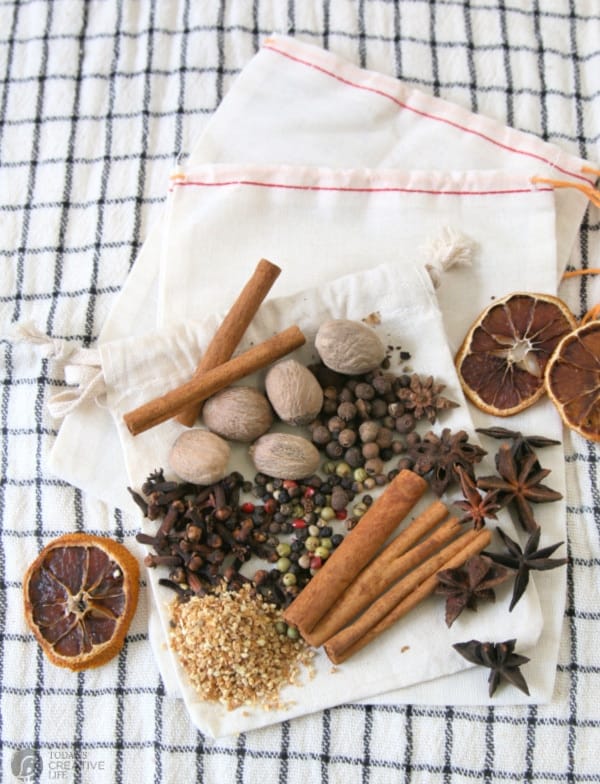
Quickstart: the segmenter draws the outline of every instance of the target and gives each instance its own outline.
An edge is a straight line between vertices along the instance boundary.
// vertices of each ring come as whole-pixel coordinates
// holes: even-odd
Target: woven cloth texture
[[[394,76],[420,89],[543,138],[582,158],[600,161],[600,5],[594,0],[255,0],[200,2],[189,0],[20,0],[1,0],[0,5],[0,247],[1,417],[0,482],[0,775],[3,781],[154,782],[361,782],[599,782],[600,701],[598,643],[600,639],[600,499],[597,446],[565,432],[568,497],[568,590],[554,699],[551,705],[489,708],[347,705],[226,740],[211,741],[193,728],[180,701],[167,697],[149,646],[145,590],[123,651],[113,662],[97,670],[74,674],[50,666],[24,625],[21,594],[24,568],[52,537],[75,530],[114,536],[142,555],[134,539],[140,520],[108,507],[56,479],[46,466],[59,424],[48,415],[44,402],[65,385],[60,372],[32,346],[15,345],[6,335],[13,322],[30,320],[50,335],[92,347],[152,223],[160,216],[168,174],[177,160],[183,160],[240,71],[271,32],[280,32],[329,49],[358,65]],[[596,267],[600,258],[600,218],[597,208],[589,207],[569,267]],[[579,317],[600,299],[600,280],[580,277],[564,281],[559,292]]]

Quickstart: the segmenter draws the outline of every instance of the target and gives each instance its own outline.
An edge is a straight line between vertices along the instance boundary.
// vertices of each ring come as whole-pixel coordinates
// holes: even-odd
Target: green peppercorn
[[[278,633],[282,635],[287,634],[288,627],[286,623],[282,620],[280,620],[275,623],[275,628]]]
[[[290,555],[291,549],[291,545],[285,542],[280,542],[276,547],[276,551],[278,555],[282,557],[286,557]]]
[[[352,473],[352,469],[349,464],[341,460],[336,466],[335,473],[337,476],[342,478],[348,476]]]
[[[292,626],[288,626],[287,629],[287,637],[293,640],[297,640],[300,637],[298,629]]]
[[[366,513],[368,509],[367,505],[362,502],[360,502],[352,506],[352,516],[356,518],[361,517]]]
[[[361,483],[365,481],[368,477],[367,471],[362,467],[355,469],[353,473],[353,479],[357,482]]]
[[[324,520],[329,521],[335,518],[335,511],[332,507],[328,506],[324,506],[320,512],[320,517]]]
[[[306,549],[310,552],[314,552],[315,549],[320,545],[320,541],[318,537],[314,536],[309,536],[305,541],[305,545]]]
[[[333,461],[327,461],[323,463],[323,472],[328,475],[334,473],[336,468],[336,463]]]
[[[284,586],[288,587],[296,584],[297,580],[296,575],[292,572],[286,572],[282,577],[282,582]]]
[[[322,537],[320,540],[320,547],[329,550],[333,549],[333,543],[330,537]]]
[[[275,564],[275,568],[282,573],[286,573],[291,565],[291,562],[289,558],[285,557],[280,557]]]
[[[320,545],[320,546],[315,549],[314,554],[316,556],[324,560],[329,557],[330,553],[330,549]]]

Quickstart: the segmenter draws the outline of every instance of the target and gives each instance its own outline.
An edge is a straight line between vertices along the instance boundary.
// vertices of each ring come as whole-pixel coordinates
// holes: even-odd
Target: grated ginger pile
[[[235,593],[224,588],[213,594],[194,597],[186,603],[177,602],[172,605],[170,642],[180,661],[192,685],[202,699],[223,704],[230,710],[246,705],[255,705],[267,710],[281,709],[286,707],[280,698],[280,689],[289,684],[298,685],[301,664],[310,668],[315,653],[301,638],[293,639],[277,631],[276,623],[281,620],[281,611],[254,593],[251,585],[247,584]]]

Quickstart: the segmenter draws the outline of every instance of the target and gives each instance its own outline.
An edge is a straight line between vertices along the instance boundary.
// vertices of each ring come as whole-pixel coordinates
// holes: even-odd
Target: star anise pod
[[[470,558],[463,567],[438,571],[436,576],[439,583],[435,593],[446,596],[445,621],[448,628],[452,625],[464,609],[477,610],[478,601],[484,601],[495,602],[495,596],[494,587],[507,580],[510,575],[507,569],[495,564],[491,558],[481,555],[477,555]]]
[[[407,439],[407,452],[413,463],[413,470],[423,476],[429,481],[432,491],[439,496],[443,495],[449,485],[459,481],[457,470],[458,466],[462,467],[467,474],[474,478],[474,464],[480,462],[486,452],[478,446],[469,442],[467,433],[463,430],[453,432],[448,428],[444,428],[439,436],[429,430],[422,438],[416,433],[411,433]]]
[[[458,407],[457,403],[441,395],[441,393],[445,388],[445,384],[435,383],[434,378],[430,376],[424,377],[415,373],[411,375],[409,385],[398,388],[396,395],[403,403],[406,410],[413,414],[416,420],[427,418],[430,423],[434,425],[439,411],[451,408]]]
[[[455,468],[459,478],[464,500],[454,501],[454,505],[465,511],[465,515],[458,521],[461,523],[471,522],[475,530],[479,530],[484,527],[486,518],[497,519],[496,512],[501,508],[501,504],[497,500],[497,491],[489,491],[484,496],[479,493],[475,480],[459,465]]]
[[[516,638],[499,643],[472,641],[454,644],[454,649],[466,659],[472,663],[490,668],[491,670],[488,680],[490,698],[494,694],[500,682],[505,679],[529,696],[529,691],[526,681],[519,668],[531,659],[515,652]]]
[[[516,461],[519,462],[523,460],[526,455],[538,448],[560,445],[560,441],[543,436],[536,435],[526,436],[522,432],[512,430],[499,426],[495,426],[490,428],[477,428],[477,432],[495,439],[508,440],[512,442],[512,451]]]
[[[520,599],[529,583],[529,573],[533,570],[544,571],[556,568],[564,565],[568,562],[567,558],[549,558],[564,542],[560,542],[538,550],[542,529],[538,526],[530,535],[523,549],[498,527],[497,531],[508,551],[504,554],[487,552],[484,554],[496,563],[516,571],[513,593],[509,608],[510,612]]]
[[[550,470],[541,468],[533,451],[525,455],[521,461],[517,461],[509,444],[501,444],[496,457],[496,465],[499,475],[482,477],[477,480],[477,486],[483,490],[497,491],[499,503],[503,506],[510,506],[515,509],[519,522],[526,531],[532,532],[538,527],[530,504],[556,501],[562,498],[561,494],[542,484],[542,480],[549,474]]]

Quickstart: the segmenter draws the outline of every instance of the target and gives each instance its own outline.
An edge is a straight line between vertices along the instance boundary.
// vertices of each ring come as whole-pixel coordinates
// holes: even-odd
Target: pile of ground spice
[[[270,710],[286,708],[280,697],[281,688],[289,684],[299,685],[301,664],[310,668],[314,653],[299,636],[295,639],[281,632],[282,615],[280,610],[256,594],[251,585],[247,584],[238,591],[221,590],[217,593],[194,597],[186,602],[175,602],[171,609],[171,646],[177,654],[190,682],[202,699],[223,704],[228,710],[251,705]]]

